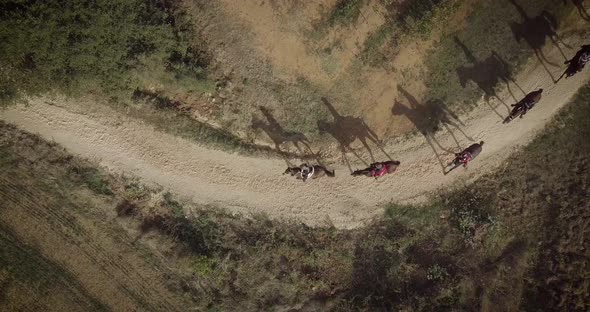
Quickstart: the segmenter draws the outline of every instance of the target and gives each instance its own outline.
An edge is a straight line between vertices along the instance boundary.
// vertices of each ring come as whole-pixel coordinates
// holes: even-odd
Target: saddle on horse
[[[315,171],[313,166],[308,166],[307,164],[303,164],[300,166],[301,170],[300,173],[301,177],[304,181],[308,179],[313,176],[314,172]]]

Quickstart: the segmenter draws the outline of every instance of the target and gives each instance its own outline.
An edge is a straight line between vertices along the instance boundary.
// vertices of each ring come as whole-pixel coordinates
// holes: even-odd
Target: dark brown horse
[[[474,159],[481,153],[483,145],[484,145],[484,141],[480,141],[479,143],[475,143],[471,145],[461,152],[455,154],[455,158],[447,166],[447,168],[451,168],[449,170],[444,172],[445,175],[462,165],[465,167],[467,166],[467,163]],[[467,153],[467,157],[465,157]]]
[[[568,66],[562,75],[557,79],[556,83],[560,81],[564,77],[567,79],[573,76],[579,72],[584,68],[587,61],[588,54],[590,54],[590,45],[583,45],[573,58],[565,62]]]
[[[362,176],[373,177],[374,169],[374,165],[376,164],[372,164],[370,167],[363,169],[357,170],[351,173],[352,176]],[[400,165],[400,162],[391,160],[392,161],[381,162],[382,165],[386,166],[387,170],[386,173],[389,174],[394,173],[399,165]]]
[[[526,113],[530,109],[541,100],[542,96],[543,89],[539,89],[539,90],[531,92],[525,96],[525,98],[515,104],[512,104],[513,108],[510,114],[503,122],[504,124],[508,123],[514,119],[518,117],[522,118]]]
[[[320,165],[312,165],[314,166],[309,166],[313,168],[313,174],[309,177],[313,179],[319,178],[324,176],[331,177],[335,177],[335,171],[330,171],[326,168]],[[301,179],[305,181],[301,175],[301,167],[288,167],[283,174],[289,174],[292,176],[296,176],[297,179]]]

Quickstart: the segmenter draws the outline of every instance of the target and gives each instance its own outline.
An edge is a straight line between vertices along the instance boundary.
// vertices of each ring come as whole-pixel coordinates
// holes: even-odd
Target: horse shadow
[[[497,94],[495,89],[498,84],[502,81],[506,84],[508,92],[516,102],[518,101],[510,86],[511,81],[523,94],[527,94],[524,91],[512,77],[512,72],[509,65],[494,51],[485,59],[481,61],[477,60],[470,49],[457,37],[454,37],[455,42],[463,51],[467,60],[473,65],[469,66],[459,66],[456,70],[461,85],[464,89],[469,81],[473,81],[484,93],[484,98],[485,102],[496,114],[502,121],[505,117],[498,111],[497,106],[490,104],[490,98],[495,97],[505,108],[509,114],[511,109]]]
[[[442,129],[446,130],[451,136],[458,148],[462,151],[462,147],[455,133],[452,129],[453,128],[470,141],[475,140],[462,130],[465,125],[456,114],[449,110],[447,106],[441,100],[431,100],[421,105],[416,98],[398,84],[398,92],[404,96],[409,106],[403,104],[396,99],[392,108],[392,114],[399,116],[404,115],[409,119],[425,138],[435,154],[444,174],[446,174],[446,165],[443,160],[441,151],[454,154],[454,151],[441,145],[441,144],[436,138],[435,133]]]
[[[376,146],[391,160],[391,158],[383,148],[381,141],[375,132],[366,124],[362,118],[351,116],[343,116],[337,112],[333,105],[325,98],[321,99],[332,115],[332,121],[320,120],[316,123],[321,134],[326,133],[330,134],[339,144],[342,156],[351,172],[354,172],[346,155],[349,152],[366,165],[370,165],[350,146],[358,139],[362,143],[364,147],[368,152],[371,158],[371,162],[376,162],[373,152],[368,143],[371,142]]]
[[[512,22],[510,25],[514,38],[519,43],[523,38],[534,52],[536,56],[546,71],[554,82],[556,81],[552,73],[547,66],[547,64],[557,68],[561,65],[549,61],[542,50],[548,38],[561,53],[565,60],[568,60],[559,44],[560,43],[566,47],[571,48],[557,35],[558,22],[554,15],[546,11],[542,11],[541,14],[535,17],[530,17],[522,7],[514,0],[509,0],[523,18],[521,23]]]
[[[299,153],[299,156],[306,158],[311,156],[319,162],[317,154],[313,152],[308,139],[303,133],[284,129],[272,114],[270,110],[264,106],[260,106],[259,109],[266,120],[264,121],[255,116],[252,119],[251,128],[257,130],[262,130],[271,140],[275,144],[275,149],[285,160],[289,166],[293,165],[288,159],[288,153],[282,149],[282,146],[286,144],[291,144],[296,148]]]
[[[590,16],[588,12],[584,6],[584,0],[571,0],[571,1],[576,7],[581,18],[589,22],[590,22]],[[567,1],[564,1],[564,3],[567,3]]]

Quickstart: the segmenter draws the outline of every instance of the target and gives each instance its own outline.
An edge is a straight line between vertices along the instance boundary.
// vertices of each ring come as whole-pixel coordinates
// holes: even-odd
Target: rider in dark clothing
[[[581,47],[581,48],[572,59],[565,62],[565,64],[568,64],[574,62],[577,66],[578,72],[582,70],[585,66],[588,61],[590,61],[590,45],[585,45]]]
[[[517,110],[521,108],[523,109],[523,111],[520,116],[521,119],[527,112],[529,110],[533,108],[535,104],[539,102],[541,98],[541,95],[543,91],[543,89],[539,89],[528,94],[520,102],[516,104],[512,104],[515,108],[513,109]]]

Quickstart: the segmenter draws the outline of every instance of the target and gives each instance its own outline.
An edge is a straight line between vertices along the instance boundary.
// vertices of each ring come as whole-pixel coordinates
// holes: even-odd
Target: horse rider
[[[313,169],[313,168],[308,165],[307,163],[302,163],[304,164],[300,165],[301,173],[300,171],[301,178],[304,182],[306,181]]]
[[[457,158],[458,163],[462,164],[465,168],[467,166],[467,162],[468,164],[473,158],[472,154],[470,152],[464,151],[460,153],[456,153],[455,155]]]
[[[520,102],[516,104],[511,104],[516,108],[514,109],[522,108],[523,112],[521,113],[520,118],[521,118],[526,114],[528,110],[532,109],[535,105],[537,103],[540,101],[543,90],[544,89],[540,89],[527,94]]]
[[[377,162],[379,163],[374,163],[370,165],[371,171],[371,176],[375,177],[376,178],[380,177],[387,173],[387,166],[381,162]]]
[[[458,163],[463,165],[463,167],[466,167],[468,163],[476,157],[481,152],[484,141],[480,141],[479,143],[472,144],[463,151],[460,153],[456,153],[455,155]]]
[[[577,72],[581,71],[585,66],[585,65],[589,60],[590,62],[590,45],[585,45],[581,47],[581,48],[572,59],[565,62],[565,64],[568,64],[574,62],[575,65],[577,65]]]

